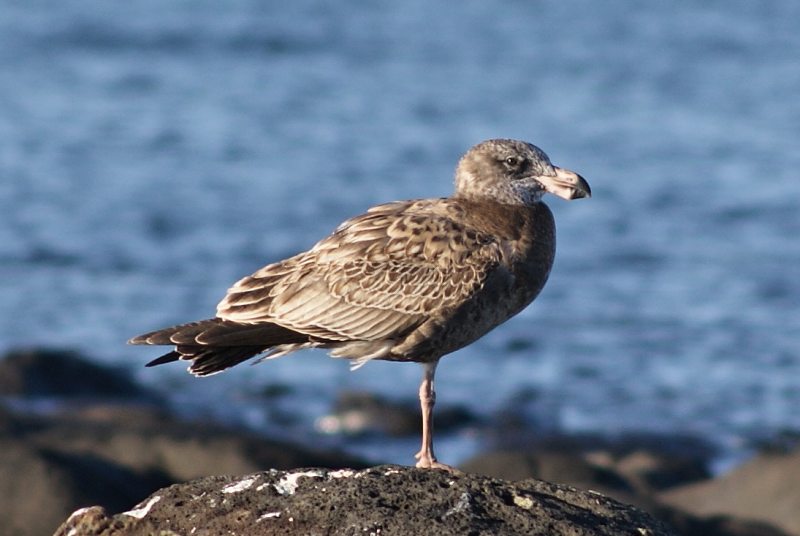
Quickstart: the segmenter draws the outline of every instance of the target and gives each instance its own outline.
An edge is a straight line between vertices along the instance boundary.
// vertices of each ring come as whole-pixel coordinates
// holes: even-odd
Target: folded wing
[[[491,272],[501,262],[501,248],[492,238],[456,222],[447,215],[442,202],[418,201],[386,204],[375,207],[365,214],[345,222],[331,235],[306,252],[279,263],[270,265],[236,283],[218,307],[217,316],[226,320],[250,323],[270,322],[313,337],[334,341],[398,339],[418,327],[427,320],[457,308],[481,288]]]

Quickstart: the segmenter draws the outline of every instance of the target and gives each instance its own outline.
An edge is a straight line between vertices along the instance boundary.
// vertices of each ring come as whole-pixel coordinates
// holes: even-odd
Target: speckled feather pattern
[[[541,287],[552,263],[554,243],[551,215],[544,205],[535,210],[489,203],[478,204],[456,198],[392,203],[375,207],[366,214],[349,220],[307,252],[264,268],[234,285],[216,310],[219,318],[239,322],[270,322],[327,341],[392,341],[383,354],[374,357],[398,360],[423,360],[440,357],[441,353],[429,349],[437,347],[451,351],[475,339],[471,329],[454,330],[449,324],[452,317],[467,315],[487,326],[501,322],[531,300]],[[426,333],[447,333],[447,341],[429,342],[421,354],[411,342],[421,338],[417,332],[424,324]],[[516,265],[534,258],[539,277],[515,280]],[[523,244],[534,233],[514,228],[514,224],[533,228],[537,222],[547,224],[539,229],[536,244]],[[342,357],[359,358],[372,347],[362,344],[357,352]],[[477,299],[489,284],[493,292],[492,300]],[[495,219],[512,223],[501,230]],[[488,305],[494,314],[480,314],[480,310]],[[509,210],[518,213],[515,218],[507,219]],[[464,332],[452,339],[456,331]]]
[[[133,344],[175,344],[177,349],[150,364],[158,364],[179,359],[194,360],[190,371],[199,375],[214,373],[265,351],[270,358],[308,347],[328,348],[332,356],[353,359],[358,365],[371,359],[430,362],[470,343],[521,310],[535,298],[547,280],[555,253],[555,230],[551,212],[540,200],[546,189],[537,179],[552,179],[557,173],[544,152],[529,144],[512,140],[490,140],[471,149],[460,161],[456,173],[456,192],[453,197],[395,202],[379,205],[345,222],[308,251],[267,266],[235,283],[218,306],[215,318],[156,331],[131,339]]]

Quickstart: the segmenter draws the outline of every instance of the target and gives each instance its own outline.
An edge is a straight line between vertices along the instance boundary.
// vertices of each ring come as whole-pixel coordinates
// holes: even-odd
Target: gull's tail
[[[129,344],[150,345],[176,345],[174,350],[146,364],[149,367],[181,360],[192,361],[188,371],[198,376],[204,376],[223,371],[265,351],[272,350],[284,354],[307,345],[311,342],[308,336],[274,324],[267,323],[249,324],[214,318],[171,327],[137,336],[129,340]]]

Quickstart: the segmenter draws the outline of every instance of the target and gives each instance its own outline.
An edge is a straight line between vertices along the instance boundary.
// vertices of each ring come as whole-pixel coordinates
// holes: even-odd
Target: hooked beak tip
[[[592,194],[591,189],[587,181],[580,175],[572,171],[562,168],[555,167],[556,172],[555,176],[549,177],[541,177],[540,180],[548,192],[568,200],[583,198],[590,198]]]
[[[578,198],[591,198],[592,196],[591,188],[587,181],[580,175],[576,173],[577,181],[575,188],[575,194],[573,199]]]

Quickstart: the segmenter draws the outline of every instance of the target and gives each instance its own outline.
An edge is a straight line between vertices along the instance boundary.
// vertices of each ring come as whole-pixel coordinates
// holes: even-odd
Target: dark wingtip
[[[144,367],[151,367],[163,364],[174,362],[179,360],[181,356],[177,351],[172,351],[157,358],[147,363]]]

